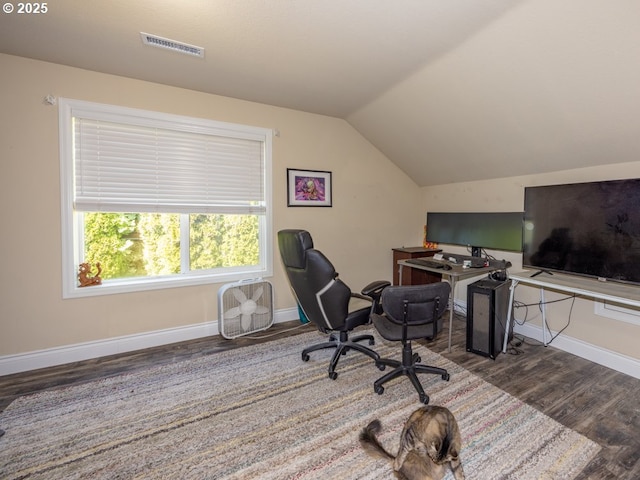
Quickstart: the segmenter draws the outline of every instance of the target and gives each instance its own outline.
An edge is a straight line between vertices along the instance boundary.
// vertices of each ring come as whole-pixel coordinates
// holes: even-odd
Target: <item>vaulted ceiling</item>
[[[0,52],[262,103],[343,118],[422,186],[538,173],[640,160],[640,3],[636,0],[187,0],[115,0],[96,2],[81,0],[58,0],[47,3],[47,13],[0,13]],[[143,45],[141,32],[205,48],[204,59]]]

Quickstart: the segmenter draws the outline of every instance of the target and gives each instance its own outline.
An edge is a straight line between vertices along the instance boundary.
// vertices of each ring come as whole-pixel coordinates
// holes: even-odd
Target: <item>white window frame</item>
[[[622,305],[602,300],[596,300],[594,303],[594,313],[597,315],[635,325],[640,326],[640,308],[636,308],[629,306]]]
[[[59,98],[59,109],[60,170],[61,180],[62,281],[63,298],[73,298],[124,293],[234,281],[249,278],[261,278],[273,276],[272,193],[272,141],[273,131],[269,129],[170,114],[88,102],[63,98]],[[83,253],[83,230],[79,216],[74,213],[74,192],[75,186],[73,140],[73,123],[74,111],[93,111],[99,114],[109,114],[124,118],[142,118],[167,126],[201,132],[215,131],[219,135],[220,131],[228,132],[230,137],[257,137],[263,142],[264,154],[264,196],[266,204],[266,213],[260,216],[260,260],[258,266],[244,267],[228,267],[223,269],[196,271],[168,276],[140,277],[105,281],[101,286],[79,287],[77,276]]]

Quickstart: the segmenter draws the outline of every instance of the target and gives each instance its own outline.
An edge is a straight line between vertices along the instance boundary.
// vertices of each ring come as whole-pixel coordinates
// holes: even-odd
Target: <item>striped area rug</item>
[[[309,362],[301,362],[302,347],[323,340],[317,331],[73,387],[63,388],[17,399],[0,416],[0,424],[7,434],[0,441],[0,479],[392,479],[391,467],[386,461],[370,459],[362,450],[357,439],[360,429],[377,417],[383,422],[382,442],[392,453],[397,450],[399,434],[406,417],[422,404],[407,378],[389,383],[383,396],[373,393],[373,382],[382,374],[368,357],[353,351],[340,360],[338,380],[332,381],[326,376],[330,351],[314,352]],[[447,368],[452,378],[447,383],[438,376],[420,376],[433,404],[444,405],[453,411],[459,421],[463,444],[461,456],[467,479],[573,479],[601,447],[421,345],[415,347],[425,363]],[[377,337],[376,349],[382,356],[399,358],[399,344],[386,343]]]

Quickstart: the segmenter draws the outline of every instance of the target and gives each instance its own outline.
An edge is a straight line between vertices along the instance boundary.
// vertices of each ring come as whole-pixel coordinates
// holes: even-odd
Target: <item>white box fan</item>
[[[271,283],[258,279],[251,279],[223,285],[218,292],[219,330],[224,338],[230,339],[268,329],[273,323],[273,289]]]

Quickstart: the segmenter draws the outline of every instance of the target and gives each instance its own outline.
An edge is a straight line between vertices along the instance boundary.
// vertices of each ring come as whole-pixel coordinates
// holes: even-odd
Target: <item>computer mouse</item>
[[[451,265],[445,264],[444,263],[443,269],[446,270],[450,270],[452,269]]]

